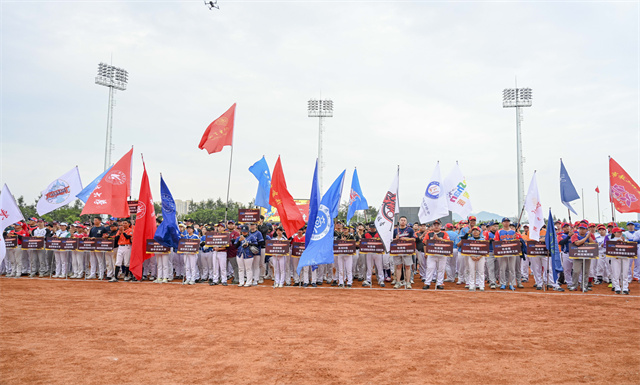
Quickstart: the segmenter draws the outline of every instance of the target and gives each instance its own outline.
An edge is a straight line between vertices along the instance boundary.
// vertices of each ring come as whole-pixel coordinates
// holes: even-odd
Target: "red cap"
[[[470,216],[468,219],[469,221],[473,220],[477,220],[478,219],[474,216]]]
[[[588,229],[588,225],[585,223],[579,223],[578,228],[583,228]]]
[[[602,229],[606,229],[606,227],[602,224],[598,225],[597,228],[598,230]]]
[[[454,226],[450,223],[447,223],[445,226],[445,228],[450,229],[454,228],[452,227]]]
[[[612,233],[620,232],[621,234],[622,230],[622,229],[618,227],[614,227],[612,230]]]
[[[609,224],[608,222],[608,227],[616,227],[616,223],[614,222],[610,222]]]
[[[590,227],[596,227],[596,224],[595,223],[591,223],[587,226]]]
[[[481,231],[481,230],[478,226],[474,226],[471,230],[471,231],[476,230]]]

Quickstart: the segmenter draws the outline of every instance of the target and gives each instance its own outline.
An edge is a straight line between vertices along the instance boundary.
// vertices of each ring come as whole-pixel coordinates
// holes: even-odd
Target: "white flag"
[[[461,171],[457,163],[444,181],[444,187],[447,194],[447,198],[448,210],[458,214],[465,219],[471,214],[472,207],[468,190],[468,186],[464,176]]]
[[[399,168],[390,187],[387,192],[375,221],[375,225],[387,252],[390,250],[390,245],[393,234],[395,213],[399,213],[398,191],[399,181]]]
[[[529,238],[532,240],[540,241],[540,232],[541,228],[544,224],[544,218],[538,190],[536,173],[534,173],[530,184],[525,203],[525,209],[528,215],[530,229],[529,232]]]
[[[449,213],[447,201],[447,196],[445,192],[440,170],[439,162],[438,162],[426,189],[418,214],[421,223],[425,223],[447,216]]]
[[[24,220],[24,218],[16,202],[7,185],[5,184],[0,195],[0,232],[4,232],[7,227],[19,221]],[[0,235],[0,264],[4,260],[6,253],[6,248],[3,236]]]
[[[52,182],[49,185],[42,193],[41,197],[37,204],[37,211],[38,215],[44,215],[60,207],[67,205],[76,199],[76,195],[81,192],[83,188],[77,166]]]

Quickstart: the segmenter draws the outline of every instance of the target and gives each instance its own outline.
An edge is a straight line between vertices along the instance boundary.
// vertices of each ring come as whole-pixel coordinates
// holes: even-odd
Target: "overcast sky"
[[[117,93],[113,127],[114,163],[134,145],[134,197],[138,195],[144,155],[155,199],[159,201],[159,175],[161,171],[176,200],[226,197],[230,147],[212,156],[196,147],[207,125],[237,102],[231,190],[232,199],[248,203],[255,195],[258,183],[246,169],[264,154],[271,168],[280,154],[287,183],[294,198],[308,198],[318,144],[318,120],[307,117],[307,100],[320,97],[334,100],[334,117],[326,120],[324,186],[325,190],[344,168],[348,170],[342,199],[347,200],[353,167],[357,167],[363,191],[370,205],[379,206],[399,164],[400,168],[400,206],[418,206],[437,160],[445,177],[457,160],[468,181],[474,212],[485,210],[515,217],[517,208],[515,110],[502,107],[502,90],[515,85],[533,88],[533,107],[525,109],[522,124],[525,190],[536,169],[542,203],[560,217],[567,215],[559,195],[559,161],[561,157],[579,193],[584,187],[586,218],[597,221],[596,186],[601,188],[601,214],[611,217],[608,201],[608,154],[614,158],[638,181],[640,177],[639,12],[638,3],[546,2],[383,2],[219,1],[220,10],[209,11],[202,1],[1,2],[1,75],[2,183],[7,183],[15,195],[31,201],[54,179],[78,164],[84,185],[103,171],[108,89],[94,84],[98,62],[110,62],[129,71],[128,90]],[[575,202],[576,210],[581,214],[581,201]],[[617,219],[637,218],[618,214]]]

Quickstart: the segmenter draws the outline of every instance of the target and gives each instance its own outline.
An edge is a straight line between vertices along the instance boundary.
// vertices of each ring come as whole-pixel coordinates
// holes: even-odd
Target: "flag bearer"
[[[573,285],[569,287],[570,292],[578,289],[579,281],[582,278],[581,282],[583,289],[588,290],[588,273],[590,269],[591,259],[587,259],[573,264],[572,281]],[[595,236],[588,232],[588,225],[582,221],[578,226],[578,234],[573,234],[570,240],[571,244],[576,246],[580,246],[586,243],[595,243]],[[583,263],[584,265],[584,272],[583,269]]]

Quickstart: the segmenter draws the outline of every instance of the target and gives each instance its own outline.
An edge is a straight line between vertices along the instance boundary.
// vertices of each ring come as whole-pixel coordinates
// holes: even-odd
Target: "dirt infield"
[[[318,288],[272,288],[265,285],[248,288],[196,285],[137,283],[1,278],[0,283],[0,383],[5,384],[134,384],[218,383],[243,384],[564,384],[638,384],[640,380],[640,284],[632,283],[632,296],[612,295],[602,284],[592,293],[543,293],[530,289],[514,292],[495,291],[468,293],[449,283],[444,291]]]

